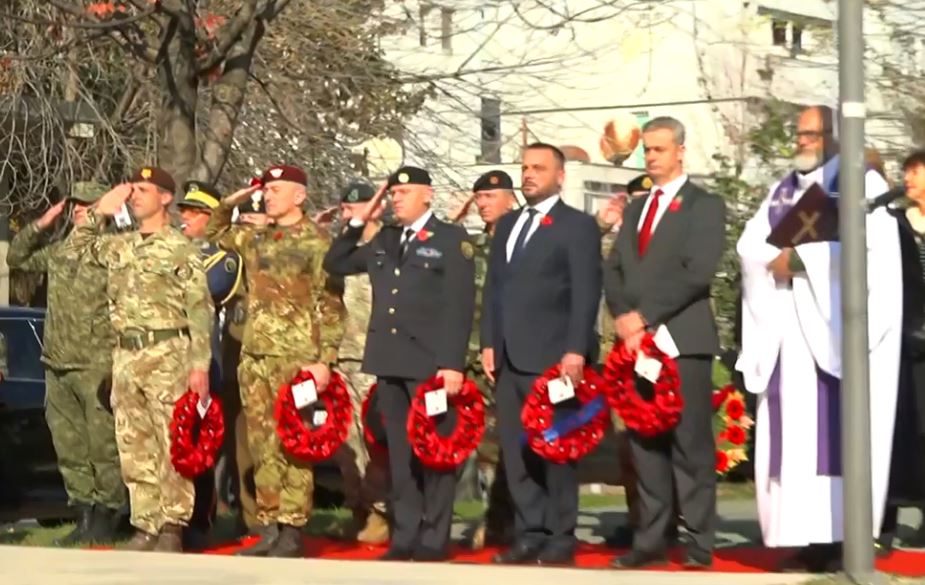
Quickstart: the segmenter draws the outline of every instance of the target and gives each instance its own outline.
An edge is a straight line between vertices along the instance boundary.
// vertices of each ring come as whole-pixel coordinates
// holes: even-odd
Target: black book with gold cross
[[[772,231],[767,239],[768,243],[780,248],[791,248],[801,244],[825,241],[838,241],[838,198],[830,197],[818,184],[814,183],[806,191],[803,195],[786,214]]]

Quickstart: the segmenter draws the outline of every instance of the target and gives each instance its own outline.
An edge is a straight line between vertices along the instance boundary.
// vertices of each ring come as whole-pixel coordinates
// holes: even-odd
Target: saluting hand
[[[468,214],[471,207],[474,202],[476,197],[475,193],[474,193],[464,201],[448,218],[451,223],[457,223],[463,220]]]
[[[376,193],[363,209],[363,211],[359,214],[358,219],[364,223],[365,223],[376,217],[378,211],[385,195],[387,191],[387,182],[383,182]]]
[[[226,205],[235,206],[249,199],[252,194],[258,190],[262,189],[262,185],[253,185],[237,191],[223,200]]]
[[[66,204],[66,200],[62,200],[54,205],[43,214],[36,222],[37,227],[41,230],[48,229],[61,214]]]
[[[101,216],[111,217],[117,214],[131,195],[134,189],[131,183],[123,183],[118,185],[101,197],[96,204],[95,209]]]
[[[601,222],[610,226],[618,226],[622,224],[623,214],[627,201],[627,194],[623,193],[619,193],[608,200],[604,207],[599,210],[597,215]]]
[[[437,372],[437,377],[443,378],[444,384],[444,388],[446,391],[448,396],[454,396],[460,393],[464,379],[463,373],[459,371],[448,369],[442,369]]]

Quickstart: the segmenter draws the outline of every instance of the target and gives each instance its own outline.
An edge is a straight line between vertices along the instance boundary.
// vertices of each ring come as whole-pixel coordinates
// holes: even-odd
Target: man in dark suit
[[[564,154],[554,146],[538,143],[524,150],[521,188],[527,203],[521,210],[507,214],[498,223],[491,246],[481,325],[482,359],[485,373],[497,378],[496,393],[500,441],[515,511],[515,542],[511,548],[493,559],[500,563],[568,564],[573,561],[578,507],[578,479],[574,463],[556,464],[543,460],[524,444],[521,410],[536,378],[556,363],[575,385],[581,380],[584,365],[595,356],[597,341],[594,329],[601,291],[600,234],[594,218],[568,206],[558,197],[565,177]],[[573,399],[556,406],[574,409],[577,401]]]
[[[424,468],[412,452],[406,429],[410,402],[420,384],[436,374],[443,378],[447,395],[454,396],[462,387],[475,298],[473,248],[464,229],[438,220],[430,209],[433,193],[429,174],[421,168],[403,167],[393,174],[361,213],[333,243],[324,260],[324,268],[333,274],[346,275],[368,272],[373,290],[373,303],[361,370],[377,377],[378,404],[385,420],[392,486],[391,503],[394,518],[390,547],[381,560],[443,560],[448,557],[456,474]],[[358,245],[365,225],[382,199],[387,188],[391,193],[393,212],[400,225],[384,227],[367,245]],[[438,431],[446,434],[456,422],[451,410],[438,421]]]
[[[720,347],[710,301],[710,286],[724,247],[725,207],[723,200],[691,183],[683,169],[684,125],[669,117],[651,119],[643,129],[646,169],[654,184],[649,195],[633,200],[624,211],[624,226],[604,267],[605,299],[615,319],[616,336],[634,352],[647,331],[657,333],[659,348],[677,359],[684,405],[680,424],[671,432],[649,439],[630,432],[631,451],[637,471],[642,514],[633,539],[633,551],[612,563],[617,568],[636,568],[665,560],[665,537],[673,512],[673,484],[690,540],[685,564],[693,569],[711,566],[716,518],[715,503],[715,447],[711,424],[712,362]],[[637,387],[644,396],[651,391],[651,384],[637,376]]]

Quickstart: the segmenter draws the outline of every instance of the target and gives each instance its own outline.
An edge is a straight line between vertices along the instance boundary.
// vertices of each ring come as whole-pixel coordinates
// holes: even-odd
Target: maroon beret
[[[275,165],[266,170],[260,179],[261,183],[264,185],[274,181],[288,181],[297,183],[303,185],[307,185],[307,176],[304,171],[296,167],[288,165]]]
[[[151,166],[146,166],[139,169],[129,178],[129,182],[135,183],[146,182],[153,184],[172,194],[175,193],[176,187],[173,177],[166,171],[160,168]]]

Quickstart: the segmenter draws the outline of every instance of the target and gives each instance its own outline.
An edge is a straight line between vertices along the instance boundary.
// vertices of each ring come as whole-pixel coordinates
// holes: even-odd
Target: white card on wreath
[[[327,421],[328,417],[328,412],[325,410],[315,410],[313,416],[313,425],[317,427],[324,425]]]
[[[427,415],[431,417],[440,415],[446,413],[448,409],[447,400],[447,392],[443,388],[431,391],[425,393],[425,405]]]
[[[654,358],[648,356],[641,352],[638,352],[635,367],[635,371],[638,376],[654,384],[657,381],[662,369],[662,365],[660,361]]]
[[[293,386],[292,391],[294,402],[297,409],[300,409],[312,404],[317,401],[317,391],[316,386],[313,380],[306,380]]]
[[[197,410],[201,419],[205,418],[207,410],[211,404],[212,400],[210,396],[207,396],[204,403],[202,400],[197,401]]]
[[[566,376],[549,381],[547,385],[547,388],[549,399],[552,404],[556,404],[572,398],[575,396],[575,391],[571,379]]]

